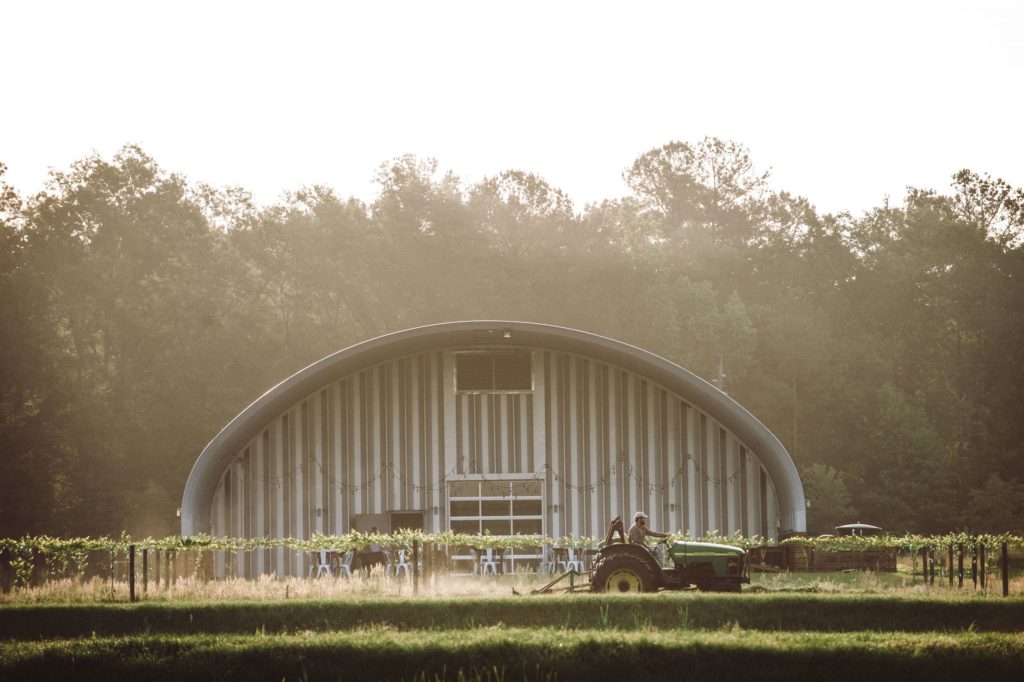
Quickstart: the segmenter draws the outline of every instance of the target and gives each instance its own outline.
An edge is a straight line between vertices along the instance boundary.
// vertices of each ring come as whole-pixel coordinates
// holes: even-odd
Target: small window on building
[[[533,390],[532,361],[532,353],[526,350],[502,350],[459,352],[455,354],[456,370],[456,391],[461,392],[528,392]]]

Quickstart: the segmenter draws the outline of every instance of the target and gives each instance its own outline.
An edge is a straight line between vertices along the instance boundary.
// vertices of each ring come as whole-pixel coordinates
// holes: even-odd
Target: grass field
[[[739,596],[682,592],[645,595],[511,595],[539,584],[537,576],[490,579],[468,578],[443,580],[413,599],[407,582],[386,579],[265,581],[178,582],[171,591],[151,591],[144,602],[127,604],[119,584],[57,585],[6,596],[0,607],[0,680],[68,679],[331,680],[610,680],[750,677],[757,680],[948,680],[980,677],[983,681],[1024,679],[1024,599],[1017,594],[1008,598],[913,584],[909,576],[860,574],[756,576],[754,588]]]

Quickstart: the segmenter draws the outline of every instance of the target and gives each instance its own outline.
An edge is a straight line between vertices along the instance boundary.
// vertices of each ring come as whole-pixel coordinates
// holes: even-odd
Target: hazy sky
[[[25,194],[42,189],[50,167],[61,169],[94,151],[108,157],[124,143],[138,143],[164,168],[213,185],[241,185],[266,204],[303,185],[326,184],[343,196],[373,197],[372,179],[380,163],[403,153],[432,158],[470,184],[511,167],[534,172],[569,194],[578,204],[625,195],[621,172],[641,153],[673,140],[695,141],[711,134],[747,145],[758,168],[772,170],[772,187],[806,196],[823,211],[867,210],[888,196],[901,202],[906,185],[946,190],[952,173],[966,167],[1024,185],[1024,0],[787,2],[424,2],[138,2],[7,0],[0,9],[0,160],[9,166],[7,180]]]

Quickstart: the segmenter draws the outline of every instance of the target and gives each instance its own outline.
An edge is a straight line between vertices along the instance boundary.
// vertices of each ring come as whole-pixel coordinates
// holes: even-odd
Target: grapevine
[[[117,557],[126,557],[132,544],[136,549],[169,553],[194,552],[194,570],[201,571],[203,553],[209,551],[240,553],[281,548],[305,553],[328,547],[341,552],[365,550],[372,545],[409,550],[414,544],[504,550],[545,545],[583,549],[597,547],[596,538],[569,535],[557,538],[533,534],[507,536],[469,534],[446,531],[435,533],[403,529],[390,534],[354,532],[341,535],[313,534],[309,539],[268,537],[233,538],[204,535],[133,538],[124,532],[118,537],[94,537],[58,538],[42,535],[17,538],[0,538],[0,559],[13,572],[15,588],[30,586],[37,563],[43,567],[48,578],[67,575],[69,568],[78,580],[83,579],[90,552],[106,552],[112,564]],[[925,547],[937,553],[953,550],[954,556],[966,555],[977,547],[985,547],[986,567],[996,566],[999,548],[1004,544],[1017,546],[1024,545],[1024,536],[1012,533],[972,535],[963,532],[940,535],[794,537],[781,541],[782,546],[797,545],[828,552],[841,551],[894,550],[916,556]],[[748,550],[773,544],[758,535],[746,537],[739,533],[729,536],[713,531],[700,537],[680,532],[670,534],[670,541],[694,541],[733,545]]]

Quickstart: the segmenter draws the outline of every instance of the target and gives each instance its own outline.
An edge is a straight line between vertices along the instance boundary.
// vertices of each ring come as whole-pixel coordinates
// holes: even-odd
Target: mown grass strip
[[[712,595],[679,593],[631,596],[593,595],[551,596],[445,600],[395,598],[323,601],[239,602],[45,605],[0,607],[0,639],[39,639],[92,635],[109,636],[139,634],[250,633],[257,629],[273,633],[348,630],[380,625],[400,630],[468,630],[489,626],[633,630],[647,628],[715,629],[734,624],[746,630],[836,632],[870,630],[912,632],[947,631],[1017,632],[1024,629],[1024,600],[965,600],[788,594],[784,595]]]
[[[1012,680],[1024,669],[1024,635],[999,633],[774,633],[739,631],[579,631],[550,628],[486,628],[462,632],[399,632],[380,627],[364,631],[278,635],[248,635],[145,636],[0,643],[0,679],[105,679],[138,678],[153,682],[178,679],[257,680],[307,679],[420,680],[446,679],[559,680],[677,679],[685,673],[686,679],[720,678],[755,673],[758,680],[818,679],[827,672],[828,680],[900,679],[936,681],[963,677]]]

